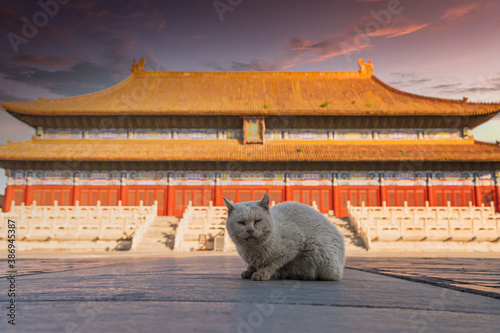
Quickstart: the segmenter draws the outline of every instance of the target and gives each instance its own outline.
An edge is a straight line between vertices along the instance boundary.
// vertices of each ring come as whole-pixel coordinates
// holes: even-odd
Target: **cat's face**
[[[249,202],[234,204],[224,199],[228,208],[228,218],[226,222],[226,227],[231,237],[235,243],[246,244],[250,245],[264,242],[271,236],[273,225],[271,216],[269,213],[269,197],[266,192],[264,197],[261,201]]]

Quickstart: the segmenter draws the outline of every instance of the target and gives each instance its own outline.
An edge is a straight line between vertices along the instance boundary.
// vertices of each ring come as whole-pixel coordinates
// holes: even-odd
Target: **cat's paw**
[[[254,273],[253,271],[245,270],[241,272],[241,278],[244,279],[251,279],[253,273]]]
[[[253,273],[251,277],[251,280],[258,281],[266,281],[270,279],[271,277],[270,275],[265,273],[261,271],[259,271],[254,273]]]

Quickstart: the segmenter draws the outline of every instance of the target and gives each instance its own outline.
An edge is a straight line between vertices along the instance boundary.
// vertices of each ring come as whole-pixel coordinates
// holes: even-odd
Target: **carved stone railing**
[[[365,244],[368,249],[372,246],[372,241],[464,241],[492,242],[500,239],[500,214],[496,214],[494,205],[478,207],[470,205],[466,207],[451,207],[449,201],[446,207],[430,207],[427,201],[425,207],[408,207],[406,201],[404,207],[386,207],[384,202],[383,207],[365,207],[363,202],[362,207],[353,207],[348,201],[348,218]]]
[[[225,206],[214,206],[210,200],[209,206],[192,206],[192,202],[189,203],[177,228],[175,240],[174,251],[214,250],[231,251],[236,251],[236,247],[229,235],[226,229],[227,209]],[[317,204],[313,201],[311,207],[318,210]],[[274,206],[276,202],[272,201],[270,207]]]
[[[96,206],[79,206],[78,202],[73,206],[58,206],[57,200],[53,206],[37,206],[35,201],[31,206],[20,205],[11,207],[10,213],[0,213],[0,239],[6,239],[7,234],[6,225],[6,219],[13,219],[16,223],[16,240],[21,241],[45,241],[49,240],[66,241],[92,241],[99,240],[116,241],[122,239],[140,238],[144,228],[157,216],[157,202],[152,206],[143,206],[141,201],[140,206],[121,206],[121,202],[116,206],[101,206],[99,201]]]
[[[227,251],[231,249],[232,242],[227,235],[225,224],[227,217],[227,208],[224,206],[213,206],[211,201],[208,206],[192,206],[190,201],[176,230],[174,251],[186,251],[214,249],[215,237],[224,237],[223,251]]]

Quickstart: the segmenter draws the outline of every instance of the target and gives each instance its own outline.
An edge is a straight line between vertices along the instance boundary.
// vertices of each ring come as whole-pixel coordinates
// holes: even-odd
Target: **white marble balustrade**
[[[495,213],[494,205],[478,207],[470,205],[466,207],[451,207],[450,203],[444,207],[430,207],[427,201],[425,207],[408,207],[406,201],[404,207],[387,207],[384,202],[382,207],[365,207],[363,202],[362,207],[353,207],[348,201],[348,217],[368,249],[372,246],[372,241],[436,241],[491,242],[500,240],[500,214]]]

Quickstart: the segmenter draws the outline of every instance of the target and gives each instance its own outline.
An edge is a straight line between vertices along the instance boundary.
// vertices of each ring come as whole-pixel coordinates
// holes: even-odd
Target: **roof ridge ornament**
[[[136,62],[136,59],[133,59],[133,63],[131,69],[132,73],[135,74],[140,74],[146,71],[144,67],[145,65],[145,60],[146,59],[142,58],[138,61],[140,62]]]
[[[365,64],[364,59],[360,58],[358,61],[358,63],[360,67],[360,71],[359,71],[362,76],[368,76],[368,77],[372,76],[374,72],[373,67],[373,65],[371,59],[368,60],[368,63],[366,63]]]

